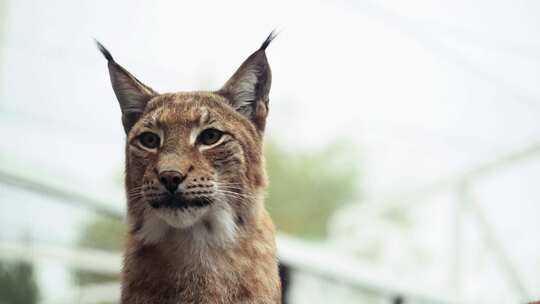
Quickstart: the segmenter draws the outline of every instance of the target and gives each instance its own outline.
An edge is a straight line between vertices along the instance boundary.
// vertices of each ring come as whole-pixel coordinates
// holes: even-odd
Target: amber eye
[[[206,145],[210,145],[214,144],[223,136],[223,132],[216,129],[211,128],[203,131],[198,137],[198,141],[202,144]]]
[[[154,149],[158,147],[160,143],[160,137],[154,133],[150,132],[144,132],[139,135],[139,142],[145,147],[149,149]]]

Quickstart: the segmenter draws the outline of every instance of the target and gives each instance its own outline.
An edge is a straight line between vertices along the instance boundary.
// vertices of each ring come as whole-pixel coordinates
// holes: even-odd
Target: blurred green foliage
[[[114,252],[119,252],[123,246],[123,240],[126,233],[126,227],[124,223],[114,219],[103,217],[97,217],[83,227],[78,243],[78,245],[84,248],[97,248]],[[88,284],[119,280],[119,276],[114,276],[97,274],[76,270],[74,274],[76,283],[79,285],[84,285]]]
[[[82,236],[79,241],[79,245],[82,247],[91,248],[97,248],[109,251],[115,251],[123,247],[123,238],[126,233],[127,226],[123,222],[104,217],[99,217],[88,223],[83,229],[81,234]]]
[[[39,299],[39,290],[36,282],[33,265],[26,263],[18,262],[10,263],[2,261],[0,264],[0,304],[31,304],[38,303]]]
[[[358,189],[359,179],[359,167],[354,148],[346,142],[339,142],[328,145],[319,150],[314,150],[299,152],[292,152],[285,149],[272,142],[267,142],[265,149],[267,166],[270,182],[266,204],[278,229],[283,232],[307,238],[324,238],[326,234],[327,223],[329,218],[335,210],[347,203],[351,203],[359,198],[360,193]]]

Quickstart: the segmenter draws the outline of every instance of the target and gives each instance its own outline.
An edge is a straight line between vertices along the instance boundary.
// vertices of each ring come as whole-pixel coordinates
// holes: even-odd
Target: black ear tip
[[[112,62],[110,61],[114,62],[114,60],[111,54],[110,53],[98,40],[94,39],[97,46],[99,50],[107,60],[107,61]]]
[[[275,28],[269,35],[263,43],[259,49],[260,50],[266,50],[266,49],[272,41],[276,38],[279,33]]]

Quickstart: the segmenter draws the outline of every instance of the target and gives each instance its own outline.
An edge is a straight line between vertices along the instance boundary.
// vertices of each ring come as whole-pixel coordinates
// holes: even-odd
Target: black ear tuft
[[[266,118],[268,111],[269,93],[271,85],[271,72],[266,55],[265,50],[277,35],[274,29],[256,52],[250,55],[241,65],[233,75],[217,93],[225,97],[230,105],[237,111],[251,120],[260,131],[264,130]]]
[[[140,81],[119,64],[115,62],[109,51],[100,43],[96,40],[97,47],[103,55],[108,61],[108,67],[112,86],[115,94],[119,102],[122,113],[122,121],[126,134],[142,115],[148,101],[158,94],[158,93]]]
[[[273,40],[277,37],[279,33],[278,33],[275,28],[269,35],[263,43],[259,49],[260,50],[266,50],[266,49]]]
[[[107,60],[107,61],[111,62],[112,60],[114,63],[114,60],[111,54],[110,53],[98,40],[94,39],[97,46],[99,50]]]

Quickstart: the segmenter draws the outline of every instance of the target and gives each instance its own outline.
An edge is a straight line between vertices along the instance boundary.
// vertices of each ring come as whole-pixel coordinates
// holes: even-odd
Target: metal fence
[[[451,292],[433,292],[415,284],[413,285],[389,279],[373,270],[373,266],[364,263],[350,255],[332,250],[320,244],[281,234],[277,238],[279,258],[282,264],[281,273],[287,288],[295,282],[290,280],[292,273],[302,273],[311,275],[326,281],[336,282],[367,293],[377,295],[387,303],[464,303],[463,299],[458,298]],[[493,249],[499,268],[503,270],[510,285],[524,299],[528,299],[530,294],[515,268],[504,247],[499,241],[481,209],[472,197],[470,191],[471,184],[482,177],[490,175],[505,167],[511,166],[518,162],[537,157],[540,153],[540,142],[516,152],[501,156],[494,161],[481,164],[454,177],[442,180],[420,190],[397,195],[393,198],[367,204],[365,210],[367,214],[375,215],[390,209],[413,203],[421,202],[420,198],[430,194],[442,191],[453,191],[459,196],[458,205],[468,206],[468,210],[474,214],[483,233],[484,239]],[[67,267],[100,274],[119,274],[121,265],[121,255],[117,252],[109,252],[88,248],[69,248],[37,243],[19,243],[0,241],[0,259],[34,262],[46,259],[52,259],[63,262]],[[111,207],[122,205],[109,203],[90,194],[76,191],[23,171],[0,165],[0,183],[26,191],[50,197],[59,202],[69,203],[115,219],[122,220],[122,210]],[[85,286],[66,296],[65,303],[73,303],[75,298],[84,303],[98,303],[102,301],[114,301],[118,299],[120,287],[118,283]],[[455,247],[459,248],[460,234],[460,222],[456,221]],[[457,250],[453,262],[457,268],[460,262]]]

